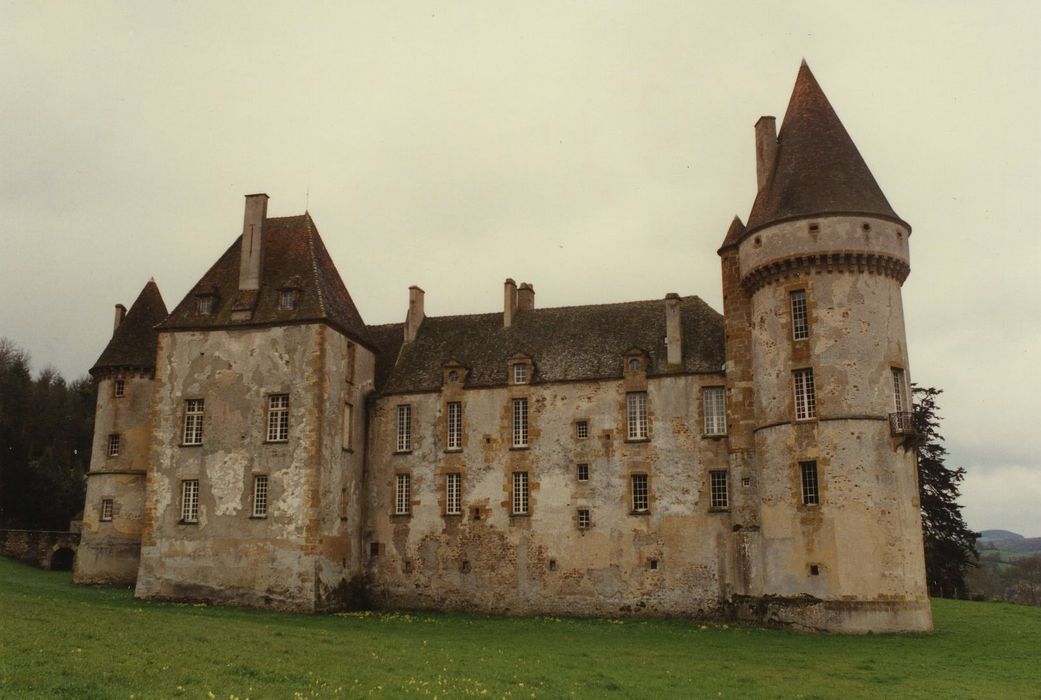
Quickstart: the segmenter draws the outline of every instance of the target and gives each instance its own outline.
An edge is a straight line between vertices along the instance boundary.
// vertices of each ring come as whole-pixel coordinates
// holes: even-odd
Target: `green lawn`
[[[928,635],[840,637],[682,621],[519,619],[447,614],[363,613],[317,616],[134,601],[129,591],[75,587],[69,574],[40,571],[0,558],[0,698],[330,698],[368,695],[462,697],[749,697],[753,698],[844,697],[1041,698],[1041,608],[934,600],[936,632]]]

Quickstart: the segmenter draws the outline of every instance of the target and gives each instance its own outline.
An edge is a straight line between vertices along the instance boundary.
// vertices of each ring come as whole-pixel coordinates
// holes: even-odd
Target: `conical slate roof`
[[[745,226],[736,214],[732,221],[719,250],[719,252],[740,242],[747,230]]]
[[[154,327],[167,317],[167,309],[155,281],[151,279],[144,287],[122,322],[116,329],[110,341],[90,372],[93,376],[101,369],[124,368],[154,369],[157,350],[157,332]]]
[[[893,210],[805,61],[803,60],[778,137],[778,147],[774,170],[755,200],[747,224],[748,233],[772,223],[790,219],[832,214],[861,214],[891,219],[907,226]]]

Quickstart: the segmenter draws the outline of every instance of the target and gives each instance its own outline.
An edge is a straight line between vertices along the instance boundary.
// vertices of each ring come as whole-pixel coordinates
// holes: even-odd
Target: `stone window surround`
[[[726,394],[726,388],[722,385],[701,387],[701,420],[703,431],[702,437],[718,439],[727,435]]]

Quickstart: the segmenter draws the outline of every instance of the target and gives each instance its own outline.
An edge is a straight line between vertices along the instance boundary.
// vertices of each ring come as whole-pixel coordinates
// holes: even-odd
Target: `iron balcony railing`
[[[895,412],[889,414],[889,421],[892,435],[897,436],[912,436],[916,434],[913,422],[913,412]]]

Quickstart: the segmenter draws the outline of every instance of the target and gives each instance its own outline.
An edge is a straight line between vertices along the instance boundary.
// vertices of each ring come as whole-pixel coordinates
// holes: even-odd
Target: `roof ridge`
[[[308,240],[309,253],[311,258],[311,269],[320,311],[324,317],[326,314],[326,307],[323,290],[319,280],[319,275],[317,257],[315,252],[314,235],[316,228],[312,226],[312,222],[310,216],[306,212],[303,216],[307,234]]]
[[[626,306],[632,306],[644,304],[664,303],[664,297],[659,299],[649,299],[620,302],[609,302],[597,304],[582,304],[548,307],[541,307],[528,310],[533,312],[558,311]],[[501,316],[503,312],[482,312],[466,314],[451,314],[436,316],[426,316],[424,320],[434,320]],[[708,305],[697,295],[680,296],[680,300],[695,300],[703,304]],[[394,324],[381,324],[386,327]]]

